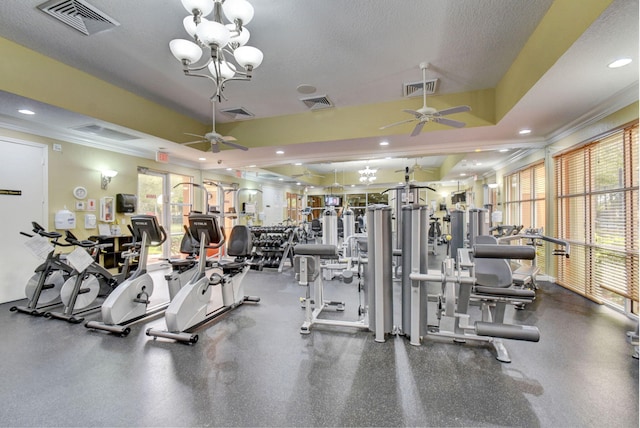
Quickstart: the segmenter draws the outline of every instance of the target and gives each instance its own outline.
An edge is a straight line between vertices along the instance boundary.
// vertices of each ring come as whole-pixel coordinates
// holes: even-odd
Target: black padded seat
[[[496,297],[502,297],[518,299],[529,299],[533,300],[535,297],[535,292],[532,290],[524,289],[504,288],[496,287],[480,286],[478,285],[474,287],[474,294],[479,296]]]
[[[251,231],[249,227],[245,225],[236,225],[233,228],[229,237],[227,248],[227,254],[236,258],[234,261],[225,261],[220,263],[219,265],[223,270],[223,274],[232,274],[239,273],[247,265],[246,258],[250,257],[253,247]]]

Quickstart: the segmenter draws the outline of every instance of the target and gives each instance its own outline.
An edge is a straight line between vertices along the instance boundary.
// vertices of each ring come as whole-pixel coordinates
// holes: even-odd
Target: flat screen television
[[[461,203],[465,203],[466,201],[466,192],[458,192],[460,193],[455,193],[451,195],[452,204]]]
[[[326,196],[325,197],[325,206],[330,207],[336,207],[341,206],[341,197],[338,196],[328,195]]]

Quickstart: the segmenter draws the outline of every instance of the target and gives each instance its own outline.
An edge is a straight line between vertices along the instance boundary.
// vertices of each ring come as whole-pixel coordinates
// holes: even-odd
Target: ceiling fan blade
[[[410,135],[413,137],[413,136],[417,136],[422,130],[427,121],[425,120],[426,121],[422,121],[417,124],[416,125],[413,131]]]
[[[206,138],[202,135],[201,135],[190,133],[186,133],[186,132],[182,134],[186,135],[193,136],[201,138]]]
[[[453,114],[462,112],[466,112],[471,111],[471,107],[464,105],[466,106],[460,106],[454,107],[447,109],[442,110],[437,112],[436,114],[441,116]]]
[[[220,152],[220,148],[218,143],[212,141],[211,144],[211,151],[214,153],[218,153]]]
[[[381,130],[391,127],[407,123],[415,121],[417,119],[409,119],[405,120],[387,125],[384,126],[379,128]]]
[[[232,141],[223,140],[222,143],[232,147],[238,149],[245,151],[248,151],[248,148],[244,146],[231,142]]]
[[[422,115],[423,114],[415,110],[405,109],[402,110],[402,111],[413,115],[417,118],[420,118]]]
[[[221,139],[225,142],[230,142],[228,141],[234,142],[238,140],[235,137],[231,136],[222,136]]]
[[[437,117],[433,119],[433,120],[438,123],[457,128],[461,128],[467,125],[463,122],[445,118],[439,118]]]
[[[185,145],[191,145],[200,143],[209,141],[207,140],[199,140],[197,141],[188,142],[184,143],[180,143],[180,144]]]

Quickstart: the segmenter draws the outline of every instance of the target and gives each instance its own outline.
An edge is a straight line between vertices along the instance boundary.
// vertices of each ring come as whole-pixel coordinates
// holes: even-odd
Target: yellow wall
[[[53,229],[55,212],[66,208],[76,213],[76,228],[72,231],[78,238],[83,239],[98,233],[98,229],[84,229],[84,215],[88,213],[95,214],[99,220],[99,206],[100,198],[108,196],[114,197],[119,193],[137,194],[137,167],[145,167],[153,170],[191,176],[195,183],[202,183],[203,178],[228,182],[237,182],[241,187],[258,188],[258,184],[242,179],[175,165],[158,163],[154,160],[131,156],[25,133],[0,128],[0,139],[4,137],[41,144],[48,146],[48,215],[46,227]],[[85,202],[89,199],[96,199],[97,209],[93,212],[75,210],[76,200],[72,192],[78,185],[86,188],[88,193]],[[112,179],[106,190],[101,190],[101,170],[112,169],[118,171],[118,175]],[[127,217],[123,214],[116,214],[116,221],[125,224]],[[62,151],[53,151],[53,144],[60,144]],[[29,213],[25,213],[26,220],[30,222]]]

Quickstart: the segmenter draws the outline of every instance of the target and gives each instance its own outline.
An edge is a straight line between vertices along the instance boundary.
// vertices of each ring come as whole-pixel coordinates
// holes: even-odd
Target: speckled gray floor
[[[298,334],[304,314],[298,301],[303,292],[290,269],[281,274],[274,271],[250,272],[246,279],[246,293],[262,297],[258,305],[245,304],[200,332],[200,340],[194,347],[148,338],[144,327],[161,324],[160,320],[134,327],[129,337],[121,338],[58,321],[8,312],[10,304],[0,305],[0,426],[454,426],[638,427],[638,361],[631,358],[632,349],[625,341],[625,332],[634,327],[626,318],[552,284],[543,283],[535,303],[523,311],[508,311],[506,320],[539,326],[542,336],[540,343],[505,341],[514,362],[507,364],[499,363],[486,345],[461,345],[429,339],[421,348],[412,346],[402,337],[392,337],[384,343],[374,343],[372,333],[316,327],[309,336]],[[345,319],[356,319],[357,299],[356,286],[330,283],[325,297],[346,299]]]

